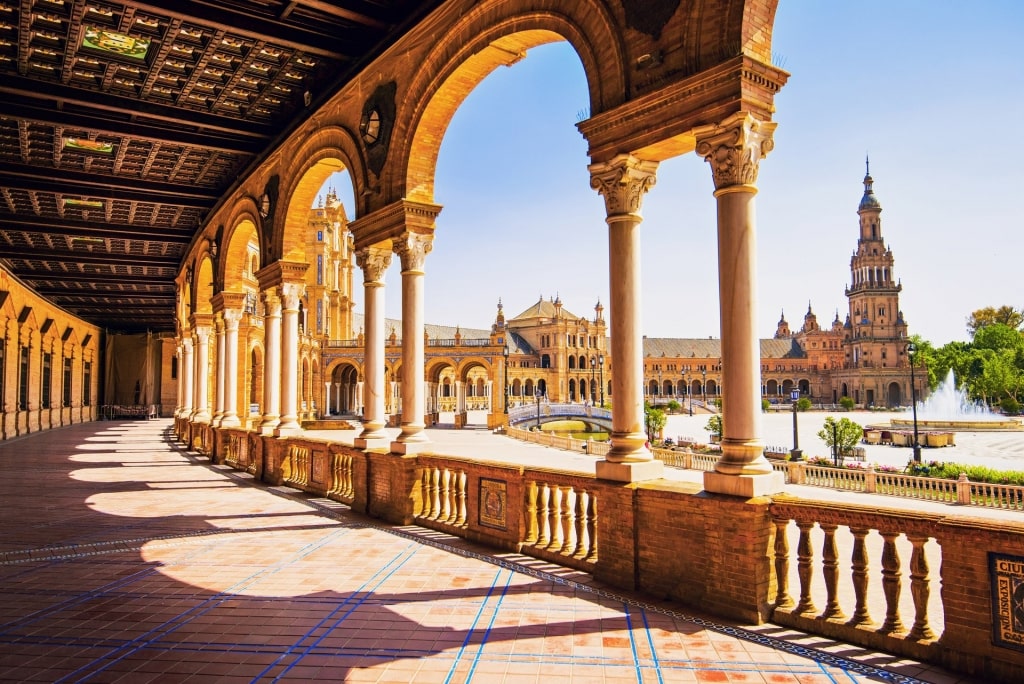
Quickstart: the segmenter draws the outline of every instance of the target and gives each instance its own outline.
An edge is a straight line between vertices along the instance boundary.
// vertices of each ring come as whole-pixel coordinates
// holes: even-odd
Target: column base
[[[286,425],[280,425],[274,429],[272,433],[274,437],[285,437],[300,435],[303,431],[300,426],[290,427]]]
[[[775,472],[753,475],[728,475],[713,471],[704,473],[704,489],[708,492],[748,498],[777,494],[784,491],[785,479],[783,473]]]
[[[405,442],[399,441],[392,441],[390,444],[390,452],[394,454],[409,455],[421,453],[430,450],[432,443],[428,441]]]
[[[230,415],[222,418],[220,425],[221,428],[233,428],[241,426],[241,422],[237,415]]]
[[[664,463],[657,460],[626,462],[615,462],[606,460],[596,461],[596,478],[628,483],[659,479],[663,476],[664,468]]]
[[[368,449],[390,448],[389,438],[385,437],[360,437],[353,438],[353,447],[364,450]]]

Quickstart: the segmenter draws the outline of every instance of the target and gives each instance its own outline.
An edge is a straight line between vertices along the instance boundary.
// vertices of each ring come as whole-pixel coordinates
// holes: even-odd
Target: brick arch
[[[482,368],[490,378],[494,377],[495,370],[489,362],[484,357],[468,357],[460,362],[455,369],[456,375],[460,381],[465,382],[468,380],[468,375],[471,370],[478,367]]]
[[[228,230],[222,241],[222,252],[218,265],[221,268],[217,278],[222,285],[222,290],[226,292],[243,292],[243,275],[246,271],[248,266],[248,245],[255,237],[255,242],[259,245],[259,234],[256,223],[250,216],[245,215]],[[260,254],[262,260],[262,250]]]
[[[268,258],[275,257],[289,261],[305,262],[305,231],[308,226],[309,210],[327,178],[338,171],[348,170],[353,184],[353,194],[358,205],[367,185],[365,165],[357,144],[348,129],[340,126],[324,126],[311,135],[296,149],[290,153],[290,162],[283,170],[278,202]],[[347,208],[350,220],[361,214],[360,206]]]
[[[191,286],[193,296],[192,301],[192,313],[212,313],[212,299],[215,291],[214,270],[213,261],[208,252],[204,250],[196,260],[193,280]]]
[[[391,196],[432,203],[434,192],[434,174],[438,152],[449,123],[460,105],[474,88],[499,66],[511,64],[532,47],[565,40],[573,46],[582,63],[590,94],[590,109],[596,113],[624,102],[627,80],[622,40],[604,3],[583,0],[562,13],[520,10],[513,1],[478,7],[466,14],[433,49],[400,101],[406,105],[397,112],[393,141],[408,141],[394,150],[385,181]]]

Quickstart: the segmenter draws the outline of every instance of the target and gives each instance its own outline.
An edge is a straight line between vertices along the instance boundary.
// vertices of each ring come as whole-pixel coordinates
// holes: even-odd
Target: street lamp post
[[[686,397],[689,410],[689,415],[692,416],[693,414],[692,397],[692,391],[691,378],[689,374],[689,369],[687,369],[687,373],[685,377],[686,385]]]
[[[706,368],[702,368],[701,372],[702,374],[702,400],[706,406],[706,377],[707,373]]]
[[[590,402],[593,406],[596,402],[596,389],[594,386],[596,367],[596,360],[594,356],[591,356],[590,359],[591,375],[590,392]]]
[[[793,402],[793,442],[794,446],[791,452],[791,461],[797,461],[802,460],[802,452],[799,448],[798,437],[797,403],[801,394],[797,388],[791,391],[791,398]]]
[[[539,402],[542,395],[542,392],[539,385],[535,389],[536,415],[536,428],[539,432],[540,428],[540,406]]]
[[[915,463],[921,463],[921,455],[918,434],[916,387],[914,368],[914,360],[917,349],[913,342],[909,342],[907,346],[907,351],[909,359],[911,372],[912,415],[913,419],[913,448],[912,446],[913,459]]]
[[[507,415],[509,411],[509,394],[508,371],[509,350],[506,344],[503,350],[504,364],[504,413]]]
[[[603,372],[604,358],[603,354],[598,354],[599,372],[600,392],[601,404],[601,408],[604,408],[605,399],[604,396],[604,389]]]

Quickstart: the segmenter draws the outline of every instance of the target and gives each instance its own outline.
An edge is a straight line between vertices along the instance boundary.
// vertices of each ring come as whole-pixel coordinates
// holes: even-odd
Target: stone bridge
[[[612,428],[611,415],[611,410],[578,403],[551,403],[542,401],[534,404],[527,404],[509,409],[509,425],[522,428],[528,428],[550,422],[564,420],[577,420],[586,423],[588,431],[599,431],[610,432]]]

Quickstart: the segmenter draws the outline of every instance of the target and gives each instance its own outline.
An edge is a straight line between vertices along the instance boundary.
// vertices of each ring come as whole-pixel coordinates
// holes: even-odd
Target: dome
[[[879,201],[875,196],[873,190],[873,180],[870,174],[868,166],[864,180],[865,191],[858,208],[858,213],[866,211],[881,211],[882,208]]]

